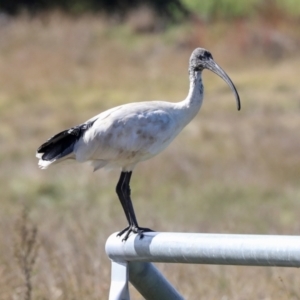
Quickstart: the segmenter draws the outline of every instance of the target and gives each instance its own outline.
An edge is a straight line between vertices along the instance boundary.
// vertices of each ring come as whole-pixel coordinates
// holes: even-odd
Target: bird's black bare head
[[[192,69],[194,71],[201,71],[207,67],[205,67],[208,60],[213,60],[213,58],[210,52],[205,49],[201,48],[196,48],[192,53],[190,59],[190,69]]]
[[[192,53],[190,59],[189,71],[192,75],[196,72],[201,72],[205,69],[207,69],[213,72],[219,76],[230,86],[233,91],[234,92],[237,104],[237,109],[240,110],[241,106],[239,96],[234,84],[226,73],[214,60],[210,52],[205,49],[201,48],[196,48]]]

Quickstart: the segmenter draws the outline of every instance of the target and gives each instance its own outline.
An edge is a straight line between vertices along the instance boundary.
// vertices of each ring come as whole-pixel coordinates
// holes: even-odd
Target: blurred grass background
[[[132,182],[132,196],[140,225],[160,231],[267,234],[300,234],[300,223],[298,214],[300,207],[300,139],[299,34],[300,6],[297,1],[200,1],[185,0],[181,1],[192,14],[181,22],[168,22],[160,19],[149,7],[143,6],[130,10],[122,20],[99,13],[70,14],[55,10],[32,15],[25,12],[13,16],[0,14],[0,160],[1,203],[0,218],[0,299],[25,299],[26,283],[16,255],[16,247],[24,247],[18,241],[23,232],[18,224],[22,221],[37,226],[36,242],[38,249],[31,275],[32,299],[107,299],[110,280],[110,263],[104,252],[105,239],[112,233],[125,227],[126,221],[115,192],[119,171],[93,173],[89,166],[78,164],[54,167],[44,171],[38,170],[35,152],[37,147],[56,132],[82,122],[100,112],[116,105],[135,101],[154,100],[180,101],[185,98],[189,87],[187,72],[188,60],[192,50],[199,46],[209,49],[218,63],[224,68],[236,85],[242,101],[242,112],[236,112],[233,94],[226,84],[214,74],[204,71],[205,98],[201,111],[166,151],[150,161],[140,164],[134,172]],[[276,268],[173,265],[159,264],[159,268],[187,299],[300,299],[299,284],[299,269]],[[23,206],[28,208],[29,214],[27,222],[22,216]],[[142,298],[131,288],[132,300]]]

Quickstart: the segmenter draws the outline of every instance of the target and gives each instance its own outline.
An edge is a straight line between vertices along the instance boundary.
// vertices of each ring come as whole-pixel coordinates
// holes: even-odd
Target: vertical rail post
[[[128,263],[126,262],[120,262],[112,261],[111,266],[111,283],[109,296],[109,300],[130,300],[128,285],[128,280],[129,276],[128,269]]]

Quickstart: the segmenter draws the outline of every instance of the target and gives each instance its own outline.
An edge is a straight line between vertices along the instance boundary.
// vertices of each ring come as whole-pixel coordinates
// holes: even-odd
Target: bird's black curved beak
[[[237,109],[240,110],[241,108],[240,98],[236,88],[235,86],[229,77],[226,73],[213,59],[209,59],[206,63],[204,67],[209,70],[213,72],[219,76],[230,86],[233,91],[235,95],[237,105]]]

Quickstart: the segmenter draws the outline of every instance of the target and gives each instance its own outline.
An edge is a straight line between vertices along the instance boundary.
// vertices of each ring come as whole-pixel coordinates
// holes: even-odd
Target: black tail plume
[[[86,123],[85,123],[67,130],[65,130],[55,135],[37,149],[37,156],[41,159],[45,161],[50,161],[57,160],[68,155],[73,152],[74,146],[80,137],[82,137],[83,133],[92,126],[95,121]]]

